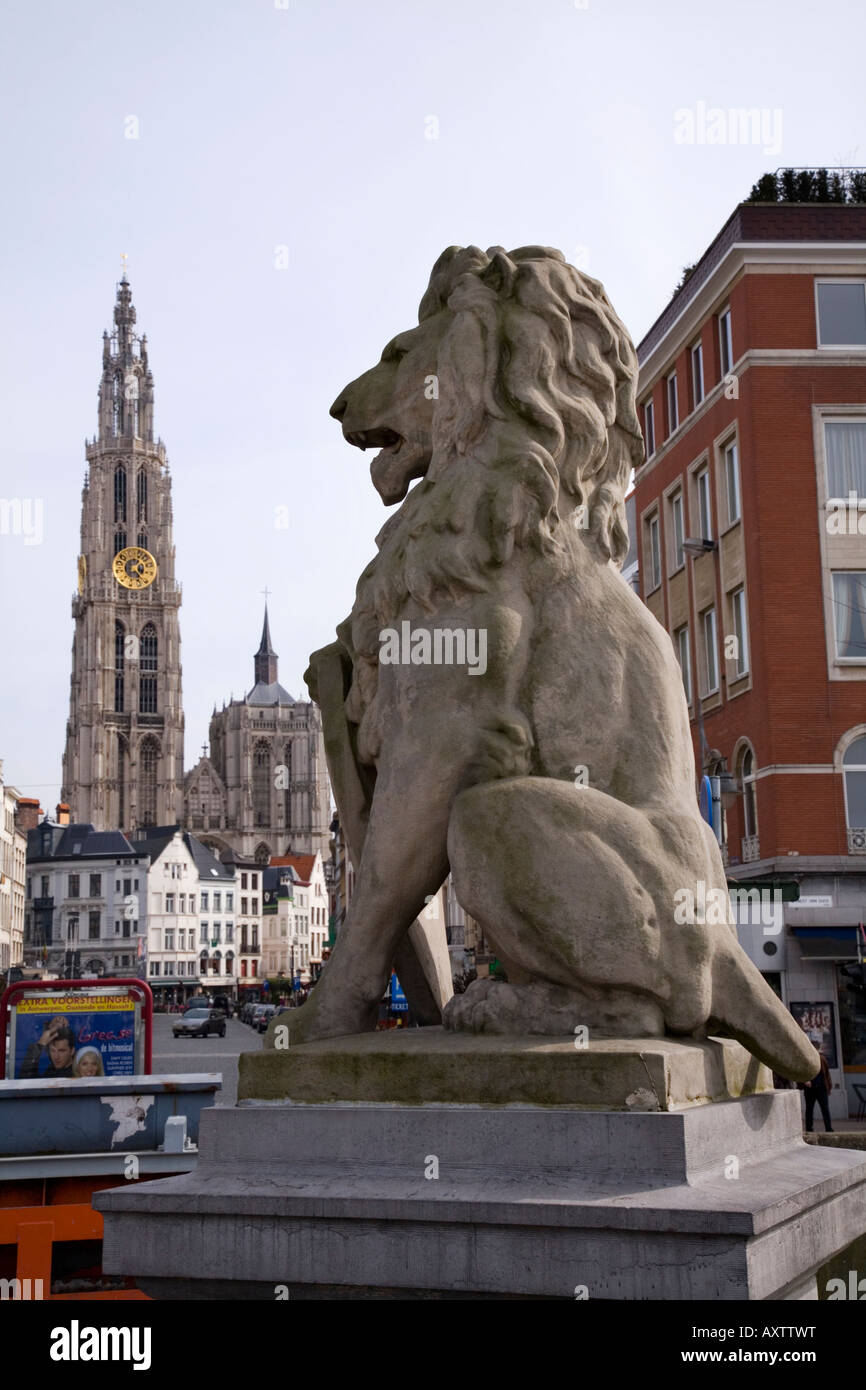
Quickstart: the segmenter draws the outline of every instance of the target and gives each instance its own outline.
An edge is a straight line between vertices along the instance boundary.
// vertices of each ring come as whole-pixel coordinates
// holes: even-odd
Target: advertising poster
[[[77,994],[19,998],[14,1009],[12,1079],[50,1079],[62,1077],[122,1076],[135,1075],[136,1001],[127,993]]]
[[[834,1006],[832,1002],[817,1003],[797,1001],[790,1003],[789,1008],[795,1019],[817,1048],[822,1050],[831,1069],[838,1067],[834,1013]]]

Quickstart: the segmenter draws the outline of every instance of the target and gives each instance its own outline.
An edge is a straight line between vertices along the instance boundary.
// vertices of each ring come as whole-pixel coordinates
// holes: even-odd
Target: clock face
[[[87,572],[87,567],[86,558],[83,554],[78,557],[78,592],[80,596],[83,595]]]
[[[118,552],[113,561],[113,573],[118,583],[127,589],[141,590],[152,584],[157,575],[157,565],[155,559],[147,550],[137,547],[129,547]]]

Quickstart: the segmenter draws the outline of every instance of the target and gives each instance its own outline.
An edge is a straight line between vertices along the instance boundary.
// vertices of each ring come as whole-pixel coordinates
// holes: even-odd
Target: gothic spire
[[[277,662],[277,654],[273,649],[270,636],[267,604],[267,600],[265,605],[263,629],[259,648],[254,657],[255,684],[272,684],[278,681]]]
[[[99,391],[99,442],[106,443],[121,437],[137,437],[149,442],[153,442],[153,377],[148,364],[146,334],[140,337],[135,331],[136,311],[132,301],[131,290],[125,269],[118,285],[113,313],[114,325],[112,334],[103,333],[102,374]]]

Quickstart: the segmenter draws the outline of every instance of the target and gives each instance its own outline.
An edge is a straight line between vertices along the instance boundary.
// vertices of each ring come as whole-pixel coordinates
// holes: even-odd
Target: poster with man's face
[[[55,1079],[76,1078],[135,1075],[136,1002],[129,994],[53,994],[47,997],[43,992],[40,997],[20,997],[13,1006],[12,1057],[11,1079]]]
[[[822,1051],[831,1069],[838,1066],[836,1047],[836,1035],[833,1002],[821,1002],[817,1003],[797,1001],[788,1005],[792,1014],[817,1049]]]

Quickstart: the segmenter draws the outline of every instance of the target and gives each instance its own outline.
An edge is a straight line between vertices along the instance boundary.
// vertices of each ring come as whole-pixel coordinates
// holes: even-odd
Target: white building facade
[[[10,968],[23,963],[23,944],[26,885],[26,837],[16,826],[17,807],[20,795],[16,789],[4,782],[3,763],[0,759],[0,974],[6,974]]]

